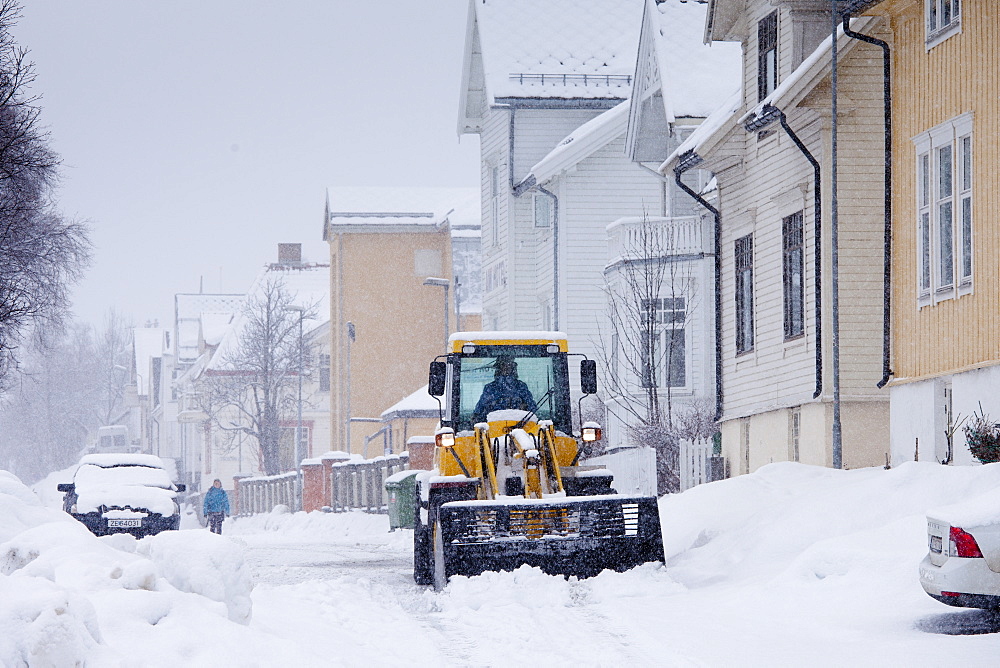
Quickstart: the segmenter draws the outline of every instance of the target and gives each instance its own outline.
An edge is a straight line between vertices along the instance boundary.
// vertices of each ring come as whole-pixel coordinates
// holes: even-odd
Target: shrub
[[[985,412],[975,413],[964,427],[966,443],[972,455],[982,463],[992,463],[1000,461],[1000,425],[992,421]]]

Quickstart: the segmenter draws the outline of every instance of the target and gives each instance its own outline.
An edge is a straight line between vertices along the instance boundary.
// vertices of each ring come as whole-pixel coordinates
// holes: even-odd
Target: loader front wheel
[[[429,585],[434,583],[432,532],[430,527],[423,524],[418,523],[414,532],[414,568],[413,575],[415,583],[419,585]]]

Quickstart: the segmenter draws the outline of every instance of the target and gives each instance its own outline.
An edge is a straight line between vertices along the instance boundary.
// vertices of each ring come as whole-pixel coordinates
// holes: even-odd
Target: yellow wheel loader
[[[429,391],[441,404],[441,421],[435,435],[434,469],[418,475],[415,499],[414,580],[441,588],[452,575],[477,575],[487,571],[512,570],[527,563],[548,573],[589,578],[605,569],[624,571],[646,562],[664,560],[656,497],[622,497],[612,487],[612,473],[603,468],[578,465],[583,442],[601,439],[601,426],[587,421],[575,435],[572,426],[568,341],[561,332],[458,332],[449,338],[449,352],[430,364]],[[579,354],[582,396],[596,393],[596,363]]]

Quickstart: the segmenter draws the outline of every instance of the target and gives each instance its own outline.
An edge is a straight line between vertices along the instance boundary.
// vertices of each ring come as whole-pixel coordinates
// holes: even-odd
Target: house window
[[[925,0],[926,32],[926,47],[930,48],[961,31],[961,23],[960,0]]]
[[[534,224],[535,228],[548,228],[552,226],[552,211],[553,207],[551,198],[546,195],[539,193],[533,193],[533,200]]]
[[[778,15],[776,10],[759,21],[757,30],[758,34],[758,102],[767,97],[777,87],[777,48],[778,26]]]
[[[914,140],[916,146],[917,238],[917,297],[920,306],[970,292],[972,288],[974,232],[972,202],[972,115],[965,114],[925,132]]]
[[[319,354],[318,375],[319,392],[330,392],[330,386],[331,359],[330,354]]]
[[[796,338],[802,335],[804,331],[803,236],[803,212],[797,212],[783,219],[783,281],[784,303],[784,333],[786,339]]]
[[[490,169],[490,193],[491,197],[490,204],[491,236],[493,245],[499,244],[500,194],[500,183],[499,166],[493,165]]]
[[[736,318],[736,354],[741,354],[752,350],[754,345],[753,300],[753,244],[752,235],[747,235],[736,240],[735,245]]]
[[[652,322],[654,326],[649,344],[642,351],[643,362],[641,383],[642,387],[684,387],[686,383],[686,346],[685,325],[687,317],[685,297],[672,297],[643,300],[643,307],[648,315],[652,315]]]

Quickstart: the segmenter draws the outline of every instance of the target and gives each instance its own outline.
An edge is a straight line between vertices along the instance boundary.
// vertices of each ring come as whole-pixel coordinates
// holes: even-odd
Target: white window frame
[[[672,392],[691,390],[691,339],[687,326],[690,320],[690,300],[684,296],[676,296],[649,300],[654,302],[656,331],[652,361],[653,368],[651,373],[645,371],[645,362],[640,365],[641,374],[637,379],[637,386],[642,389],[647,389],[646,381],[647,372],[654,388],[668,389]],[[683,378],[681,384],[670,385],[670,370],[667,357],[667,332],[680,331],[683,338]]]
[[[540,229],[548,229],[552,227],[553,202],[551,198],[545,194],[536,192],[532,194],[532,207],[534,227]]]
[[[490,196],[490,215],[491,241],[494,246],[499,245],[500,200],[500,168],[498,164],[492,164],[488,166],[489,170]]]
[[[925,30],[925,46],[928,50],[939,44],[953,35],[961,33],[961,0],[924,0]]]
[[[918,308],[971,293],[973,289],[974,261],[973,161],[972,114],[966,113],[941,124],[914,138],[916,186],[916,283]]]

